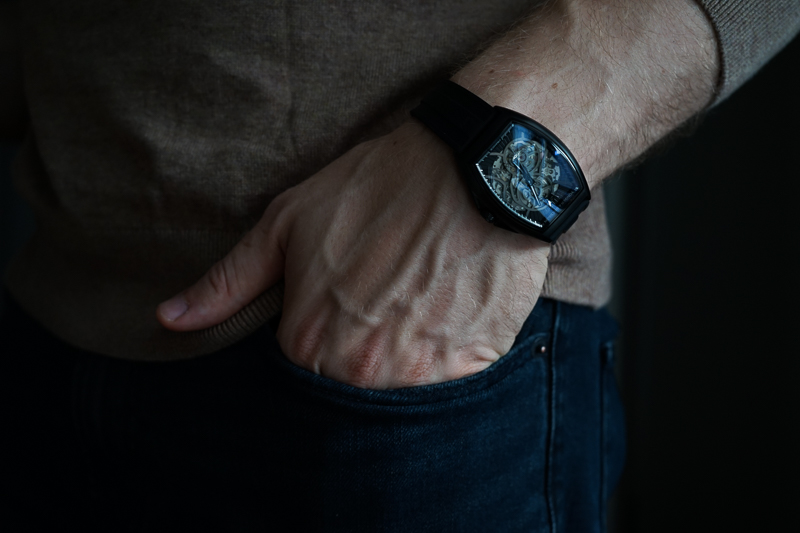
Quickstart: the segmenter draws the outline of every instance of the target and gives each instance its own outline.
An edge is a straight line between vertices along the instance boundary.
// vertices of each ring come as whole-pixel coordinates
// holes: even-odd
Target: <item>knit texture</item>
[[[24,63],[32,132],[21,151],[15,171],[16,185],[35,211],[38,228],[35,236],[13,261],[6,275],[6,285],[25,310],[60,338],[83,349],[118,357],[145,360],[181,359],[215,351],[253,332],[282,309],[282,284],[271,289],[222,325],[194,333],[173,333],[160,326],[155,317],[156,304],[194,283],[253,226],[274,196],[305,179],[361,141],[389,132],[405,119],[408,109],[434,84],[449,75],[484,43],[531,10],[530,0],[505,0],[500,2],[408,0],[402,3],[226,0],[222,2],[89,0],[76,3],[32,0],[23,4],[26,16]],[[705,7],[720,39],[724,70],[719,93],[724,98],[790,39],[797,27],[797,2],[772,2],[766,11],[759,2],[706,2]],[[602,194],[597,193],[587,210],[553,248],[542,296],[594,307],[603,306],[610,296],[610,252]]]
[[[777,53],[795,37],[800,29],[800,0],[700,0],[716,32],[721,62],[721,74],[715,104],[725,99],[749,79]]]

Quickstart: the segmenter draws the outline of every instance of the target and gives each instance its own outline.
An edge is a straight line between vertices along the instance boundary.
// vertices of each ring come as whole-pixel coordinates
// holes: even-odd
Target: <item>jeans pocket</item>
[[[265,403],[269,405],[271,422],[281,429],[269,431],[270,452],[286,458],[277,476],[301,493],[315,493],[314,506],[320,506],[308,516],[321,517],[325,531],[545,531],[547,527],[546,483],[549,389],[549,360],[539,348],[549,341],[549,326],[525,328],[510,352],[483,372],[450,382],[392,390],[372,390],[353,387],[317,375],[293,365],[273,346],[270,352],[271,368],[264,389]]]
[[[431,405],[440,403],[451,404],[462,402],[479,401],[481,397],[490,394],[490,389],[501,385],[504,380],[530,362],[536,355],[531,349],[532,344],[536,342],[534,338],[526,338],[515,344],[509,352],[485,370],[463,378],[440,383],[402,388],[381,390],[355,387],[317,374],[292,364],[279,349],[268,350],[275,366],[300,388],[311,394],[332,402],[351,404],[355,406],[394,407]]]

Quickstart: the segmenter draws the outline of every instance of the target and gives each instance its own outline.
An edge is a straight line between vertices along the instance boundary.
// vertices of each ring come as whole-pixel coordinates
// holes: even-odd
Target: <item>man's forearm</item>
[[[488,224],[474,206],[449,147],[420,123],[409,122],[386,136],[358,146],[271,203],[258,225],[199,281],[160,306],[157,314],[163,325],[177,332],[205,328],[228,319],[283,276],[286,288],[278,339],[288,358],[297,365],[330,378],[361,387],[393,388],[452,380],[481,371],[508,352],[539,297],[547,270],[549,246],[545,242]],[[551,4],[501,39],[454,78],[490,103],[520,111],[550,128],[568,144],[594,185],[708,103],[715,83],[715,52],[713,38],[701,14],[679,0],[664,0],[658,8],[620,1],[606,8],[597,0],[565,0]]]
[[[712,98],[718,75],[718,60],[714,34],[702,10],[692,0],[670,0],[643,2],[639,0],[559,0],[548,4],[494,44],[452,78],[490,103],[513,109],[533,118],[555,132],[570,148],[583,168],[590,186],[595,186],[616,169],[639,156],[657,141],[706,106]]]

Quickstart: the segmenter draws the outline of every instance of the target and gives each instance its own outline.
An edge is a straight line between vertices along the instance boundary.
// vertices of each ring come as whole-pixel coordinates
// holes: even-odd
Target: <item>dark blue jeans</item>
[[[604,530],[606,501],[620,474],[624,453],[623,417],[612,370],[615,323],[606,312],[540,299],[508,355],[482,373],[454,382],[390,391],[360,390],[313,374],[288,363],[268,326],[235,345],[212,355],[176,363],[146,363],[117,360],[77,350],[56,340],[8,300],[0,327],[3,399],[9,449],[3,459],[4,517],[19,522],[23,530],[173,531],[480,532],[588,532]]]

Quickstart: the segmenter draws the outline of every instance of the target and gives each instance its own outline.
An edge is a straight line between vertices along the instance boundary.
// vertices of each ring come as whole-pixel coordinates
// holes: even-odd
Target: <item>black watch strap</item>
[[[456,153],[460,153],[469,143],[488,123],[494,115],[494,108],[479,97],[457,84],[449,80],[440,84],[425,96],[419,105],[411,111],[411,115],[422,122],[454,149]]]

